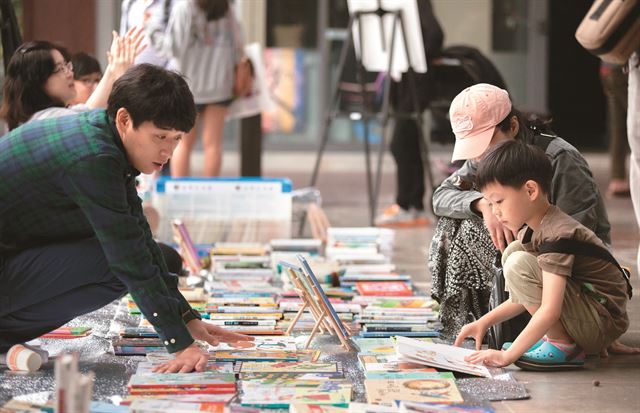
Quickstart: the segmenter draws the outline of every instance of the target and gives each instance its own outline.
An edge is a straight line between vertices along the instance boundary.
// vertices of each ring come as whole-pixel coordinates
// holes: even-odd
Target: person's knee
[[[503,260],[503,270],[506,283],[511,286],[519,284],[525,279],[533,280],[537,278],[537,261],[535,256],[525,251],[513,251],[507,258]]]
[[[513,253],[521,251],[524,251],[524,248],[519,240],[515,240],[509,244],[506,248],[502,254],[501,258],[501,262],[504,268],[504,266],[507,260]]]

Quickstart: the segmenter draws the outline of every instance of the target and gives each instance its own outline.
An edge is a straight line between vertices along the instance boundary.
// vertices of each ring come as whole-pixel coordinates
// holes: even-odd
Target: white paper
[[[358,22],[354,22],[353,31],[354,47],[364,66],[368,71],[379,72],[386,72],[389,67],[389,56],[391,49],[391,42],[394,17],[392,14],[387,14],[382,17],[382,25],[378,16],[373,14],[361,16],[362,31],[364,40],[361,48]],[[427,72],[427,66],[417,4],[415,0],[380,0],[382,9],[389,11],[401,10],[408,44],[409,56],[413,68],[416,72],[423,73]],[[390,73],[394,80],[399,80],[402,73],[407,71],[409,66],[405,49],[400,23],[396,24],[394,44],[394,51]],[[369,11],[376,10],[378,6],[378,0],[347,0],[350,15],[357,11]]]
[[[275,110],[275,105],[270,96],[266,81],[265,70],[262,55],[262,49],[259,43],[252,43],[245,46],[245,54],[252,62],[254,69],[254,78],[252,92],[249,96],[235,99],[230,106],[225,119],[228,120],[242,118],[257,115],[265,111],[270,111]]]

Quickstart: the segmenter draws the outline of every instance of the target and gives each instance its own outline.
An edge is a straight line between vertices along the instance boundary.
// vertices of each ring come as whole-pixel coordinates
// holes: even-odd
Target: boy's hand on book
[[[507,352],[498,350],[482,350],[474,353],[466,357],[465,356],[465,361],[475,364],[483,363],[484,365],[492,367],[503,367],[510,364],[515,360],[511,360]]]
[[[217,346],[221,342],[229,343],[232,344],[241,341],[254,341],[254,337],[229,331],[222,328],[221,327],[206,323],[200,320],[195,319],[187,323],[187,327],[193,338],[197,340],[203,340],[213,346]]]
[[[483,338],[488,328],[478,320],[464,326],[456,338],[454,345],[459,347],[466,338],[470,337],[474,339],[476,343],[476,350],[480,350],[482,343]]]
[[[200,348],[197,344],[194,343],[181,351],[176,352],[176,358],[153,369],[153,372],[162,373],[186,373],[196,370],[194,371],[203,372],[206,366],[209,358],[208,353]]]

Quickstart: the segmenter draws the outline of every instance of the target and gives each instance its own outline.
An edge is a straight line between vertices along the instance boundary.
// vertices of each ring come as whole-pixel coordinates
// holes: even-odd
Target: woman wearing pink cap
[[[429,267],[433,277],[432,296],[441,303],[440,316],[443,327],[442,335],[453,339],[463,325],[480,317],[487,312],[491,290],[498,268],[498,256],[515,237],[512,231],[501,224],[482,195],[475,187],[477,163],[489,147],[506,140],[519,139],[544,149],[554,168],[549,201],[593,231],[605,244],[610,245],[610,226],[603,200],[586,161],[575,147],[552,133],[540,122],[530,125],[520,112],[514,108],[506,91],[490,84],[477,84],[464,90],[453,100],[449,111],[452,128],[456,138],[452,160],[466,160],[463,166],[443,182],[433,195],[434,210],[439,219],[430,248]]]

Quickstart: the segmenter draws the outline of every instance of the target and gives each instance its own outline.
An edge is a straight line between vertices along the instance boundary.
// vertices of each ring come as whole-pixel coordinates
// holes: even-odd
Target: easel
[[[422,116],[419,107],[416,89],[415,73],[409,51],[407,34],[401,10],[384,10],[381,6],[381,0],[378,0],[378,9],[369,11],[356,11],[350,17],[347,32],[347,38],[342,48],[337,69],[337,76],[334,88],[332,89],[331,106],[326,112],[320,145],[317,151],[316,160],[311,179],[310,186],[316,186],[321,160],[328,141],[331,124],[336,117],[347,115],[339,110],[340,96],[339,84],[345,64],[347,55],[353,42],[353,25],[358,22],[358,34],[360,50],[364,51],[363,43],[365,39],[362,28],[362,16],[375,15],[382,21],[383,16],[390,14],[393,18],[389,56],[386,74],[388,78],[392,68],[394,52],[396,45],[396,30],[399,23],[402,35],[403,45],[408,61],[407,75],[410,83],[411,95],[414,110],[410,113],[392,111],[389,100],[390,88],[390,80],[385,81],[384,87],[382,113],[374,112],[368,103],[365,94],[364,73],[365,69],[361,60],[356,52],[357,75],[363,106],[362,111],[359,115],[363,122],[364,130],[364,145],[370,224],[374,225],[375,216],[381,183],[382,161],[386,145],[386,135],[389,118],[407,118],[412,119],[416,122],[419,135],[420,152],[427,181],[432,191],[435,189],[430,164],[428,146],[423,133]],[[379,147],[375,183],[373,181],[370,157],[369,134],[369,119],[380,118],[382,127],[382,141]],[[299,231],[302,234],[306,217],[303,216]]]
[[[337,336],[343,348],[348,351],[352,348],[349,343],[349,336],[345,335],[337,323],[331,316],[331,311],[326,303],[321,297],[321,293],[318,289],[301,268],[285,263],[281,263],[287,272],[295,287],[295,290],[303,301],[303,305],[298,311],[287,330],[285,334],[290,335],[293,331],[295,326],[307,308],[309,310],[315,322],[310,335],[305,344],[304,349],[308,348],[311,342],[318,332],[322,334],[326,333]],[[351,332],[347,326],[343,326],[350,336]]]

